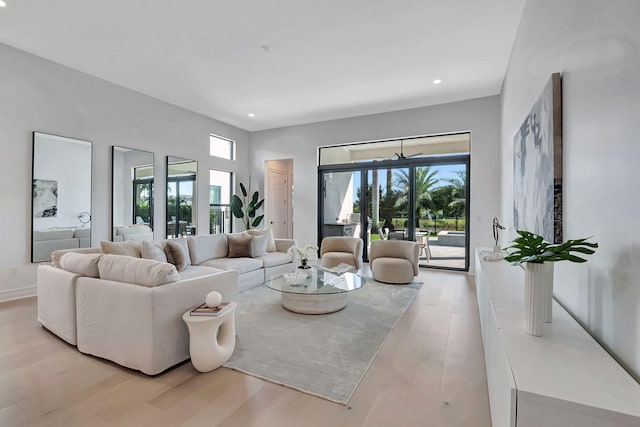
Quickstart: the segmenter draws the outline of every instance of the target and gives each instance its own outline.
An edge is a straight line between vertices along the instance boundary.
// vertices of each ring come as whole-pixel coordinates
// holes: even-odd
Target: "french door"
[[[384,239],[416,241],[420,246],[420,266],[467,271],[469,264],[468,222],[469,202],[469,155],[404,159],[347,165],[320,166],[319,171],[319,215],[318,232],[319,242],[326,236],[354,236],[362,238],[364,242],[363,258],[367,261],[371,242]]]

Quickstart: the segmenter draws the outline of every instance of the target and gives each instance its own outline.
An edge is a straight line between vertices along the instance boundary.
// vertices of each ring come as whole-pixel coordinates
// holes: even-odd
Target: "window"
[[[228,233],[232,231],[231,227],[232,219],[230,204],[231,198],[233,178],[233,173],[216,170],[210,170],[209,202],[210,208],[210,227],[209,234]]]
[[[213,156],[231,160],[235,160],[234,145],[234,141],[221,137],[210,134],[210,155]]]

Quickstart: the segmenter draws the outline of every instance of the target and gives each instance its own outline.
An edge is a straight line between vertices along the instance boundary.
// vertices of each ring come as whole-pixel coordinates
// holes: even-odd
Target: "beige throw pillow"
[[[273,228],[269,227],[265,229],[252,229],[245,231],[249,234],[253,236],[268,235],[267,252],[273,252],[277,251],[275,241],[273,235],[272,229]]]
[[[153,287],[180,280],[180,277],[174,265],[151,260],[118,255],[103,255],[98,264],[99,273],[101,279],[110,280],[125,283],[130,283],[149,287]]]
[[[105,254],[129,256],[140,258],[140,243],[135,241],[115,242],[101,241],[100,244],[102,252]]]
[[[188,243],[188,238],[173,238],[175,239],[169,239],[164,241],[167,242],[173,242],[180,245],[184,250],[184,252],[186,255],[186,265],[192,265],[192,261],[191,261]]]
[[[231,235],[227,235],[228,245],[228,257],[231,258],[247,257],[251,257],[251,244],[254,236],[248,235],[233,235],[229,234]]]
[[[103,255],[101,254],[87,254],[68,252],[62,255],[60,259],[60,267],[65,270],[82,275],[87,277],[98,278],[99,274],[98,265],[99,261]]]
[[[156,242],[142,241],[140,246],[141,248],[141,258],[155,260],[161,262],[168,262],[164,246],[161,242]]]
[[[167,262],[174,265],[179,272],[184,270],[187,266],[188,252],[177,240],[185,240],[186,244],[186,239],[173,239],[165,241],[165,251]]]

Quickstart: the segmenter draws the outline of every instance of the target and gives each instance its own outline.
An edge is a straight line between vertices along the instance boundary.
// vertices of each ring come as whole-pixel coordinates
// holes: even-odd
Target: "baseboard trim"
[[[1,291],[0,292],[0,302],[4,302],[16,300],[34,296],[38,295],[37,294],[37,286],[29,286],[27,287],[19,288]]]

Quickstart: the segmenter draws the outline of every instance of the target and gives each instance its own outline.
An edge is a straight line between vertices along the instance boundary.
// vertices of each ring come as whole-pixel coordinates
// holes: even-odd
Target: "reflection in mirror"
[[[112,150],[112,241],[119,241],[133,240],[138,241],[146,240],[153,241],[153,200],[154,178],[154,153],[114,146]]]
[[[61,249],[82,248],[91,246],[90,232],[91,204],[92,142],[34,132],[33,137],[32,198],[32,262],[51,261],[51,252]]]
[[[196,191],[197,161],[175,157],[167,156],[167,192],[166,196],[167,206],[166,220],[167,218],[166,230],[167,238],[179,237],[183,237],[196,234],[196,218],[197,214]]]

